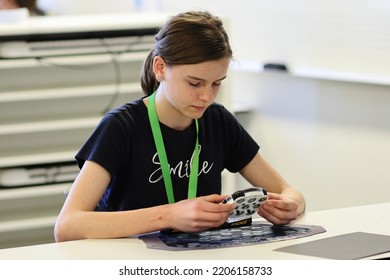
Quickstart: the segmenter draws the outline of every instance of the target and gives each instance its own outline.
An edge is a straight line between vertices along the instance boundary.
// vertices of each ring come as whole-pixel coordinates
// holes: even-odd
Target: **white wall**
[[[117,13],[122,12],[141,11],[145,10],[152,11],[157,11],[161,10],[161,0],[113,0],[109,1],[103,0],[58,0],[38,0],[38,5],[43,9],[49,13],[54,14],[79,14],[102,13]]]
[[[259,0],[245,0],[241,1],[231,0],[200,0],[194,1],[164,0],[163,5],[164,10],[180,11],[188,9],[207,9],[219,15],[226,15],[231,22],[231,36],[236,55],[240,60],[279,61],[289,64],[290,68],[317,67],[341,71],[389,76],[390,49],[390,0],[374,0],[370,1],[362,0],[323,0],[319,1],[305,0],[277,0],[273,1]]]
[[[244,92],[256,109],[250,113],[238,115],[240,119],[260,144],[262,153],[281,173],[289,182],[304,193],[308,202],[308,210],[316,210],[382,202],[388,202],[390,197],[390,86],[294,77],[287,74],[240,73],[235,84],[235,92]],[[239,180],[240,187],[246,186],[243,180]]]

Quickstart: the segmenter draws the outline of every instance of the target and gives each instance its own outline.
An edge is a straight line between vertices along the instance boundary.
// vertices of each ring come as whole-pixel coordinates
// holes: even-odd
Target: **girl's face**
[[[193,64],[170,66],[164,65],[160,72],[162,79],[158,91],[157,104],[157,111],[159,115],[159,119],[164,123],[173,127],[172,122],[180,128],[184,128],[190,124],[192,120],[200,118],[208,107],[215,101],[221,86],[222,82],[226,77],[230,61],[230,57],[226,57],[218,60],[209,61],[197,64]]]

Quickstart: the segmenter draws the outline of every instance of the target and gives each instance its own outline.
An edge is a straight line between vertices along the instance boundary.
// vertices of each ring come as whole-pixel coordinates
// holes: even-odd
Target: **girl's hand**
[[[293,199],[285,196],[281,194],[272,193],[268,193],[269,198],[262,204],[257,213],[268,221],[276,225],[283,225],[288,224],[297,218],[299,214],[298,213],[299,204]]]
[[[218,227],[224,223],[235,208],[235,204],[223,204],[219,203],[227,196],[214,194],[211,195],[190,199],[180,201],[170,205],[171,207],[168,217],[169,223],[171,228],[185,232],[196,232]]]

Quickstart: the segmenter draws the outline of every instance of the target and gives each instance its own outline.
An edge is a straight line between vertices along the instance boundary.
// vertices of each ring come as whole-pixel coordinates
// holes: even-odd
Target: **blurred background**
[[[113,0],[109,1],[37,0],[37,7],[48,17],[86,17],[93,15],[118,15],[118,19],[140,16],[151,21],[158,19],[160,14],[169,15],[192,9],[210,11],[223,18],[229,32],[234,53],[234,59],[220,99],[237,117],[259,143],[263,154],[288,181],[306,195],[308,211],[345,207],[389,201],[390,193],[390,0],[298,1],[278,0],[274,1],[256,0],[207,0],[186,1],[174,0]],[[44,155],[52,148],[56,157],[49,159],[50,164],[68,159],[94,127],[110,97],[106,90],[116,97],[116,105],[140,94],[136,87],[139,66],[143,56],[137,57],[114,56],[86,58],[82,56],[68,57],[66,62],[60,59],[22,60],[0,59],[0,146],[0,168],[6,169],[15,166],[20,157],[31,165],[44,162],[44,156],[26,159],[29,153],[36,154],[43,151],[39,145],[45,145]],[[63,193],[70,184],[66,183],[50,188],[44,185],[25,188],[0,187],[0,247],[18,246],[29,230],[32,242],[47,242],[50,238],[53,222],[64,198]],[[247,187],[247,183],[238,176],[228,174],[225,180],[226,192]],[[58,119],[52,136],[47,129],[49,115]],[[53,141],[64,146],[71,144],[65,156],[58,147],[48,147]],[[41,96],[55,88],[59,97],[55,100]],[[35,139],[38,144],[22,144],[21,139]],[[27,209],[31,217],[16,215]],[[8,32],[0,22],[0,34]],[[16,241],[11,241],[18,234],[23,236]],[[44,114],[48,107],[56,109]],[[83,69],[82,75],[73,68]],[[36,121],[25,125],[27,119]],[[93,92],[101,94],[92,98]],[[82,98],[75,91],[84,93]],[[42,207],[43,201],[49,206]]]

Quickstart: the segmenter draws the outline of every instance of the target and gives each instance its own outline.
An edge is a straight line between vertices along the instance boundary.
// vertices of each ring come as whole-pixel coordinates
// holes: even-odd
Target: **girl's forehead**
[[[224,78],[226,76],[230,63],[230,59],[224,58],[225,59],[213,60],[204,62],[196,64],[189,64],[177,65],[170,68],[177,73],[185,76],[189,76],[207,80],[212,79],[216,80]]]

